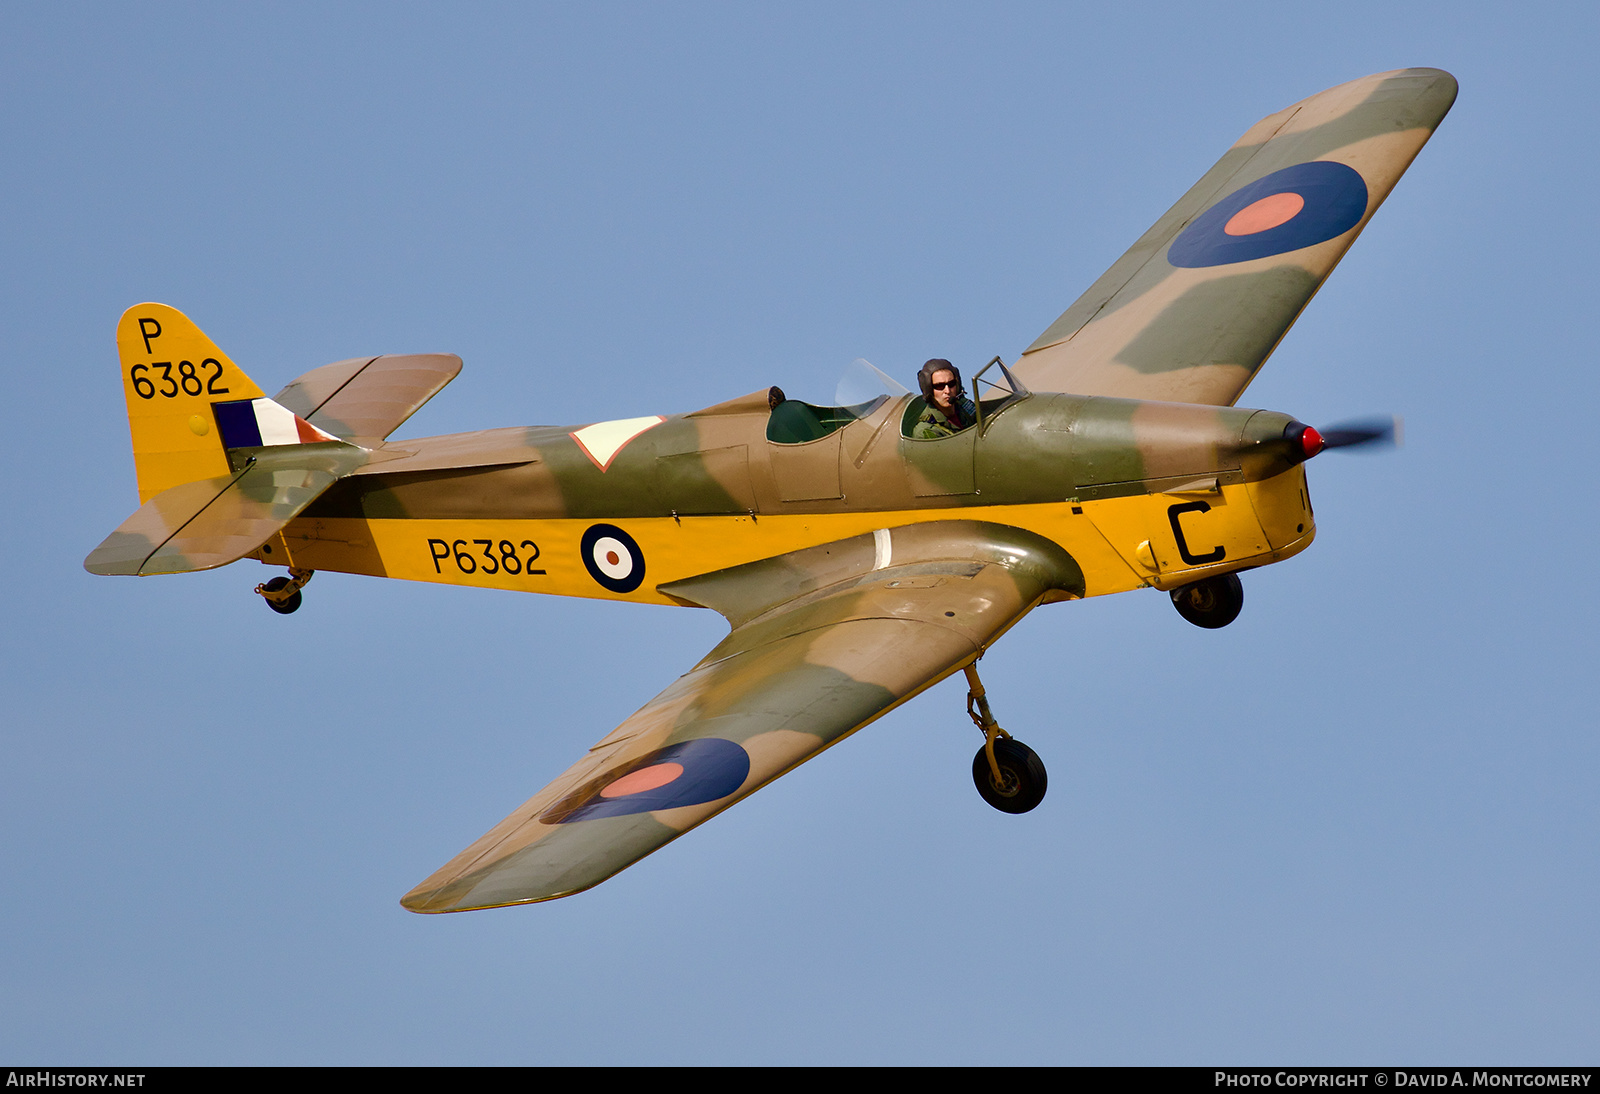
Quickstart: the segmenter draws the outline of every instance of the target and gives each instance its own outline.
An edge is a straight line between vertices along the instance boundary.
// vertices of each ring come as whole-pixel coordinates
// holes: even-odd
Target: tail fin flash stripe
[[[212,404],[224,447],[229,449],[245,447],[262,447],[263,441],[256,419],[253,401]]]
[[[262,447],[333,441],[339,440],[314,426],[270,398],[212,404],[224,448]]]
[[[319,429],[300,417],[293,416],[298,443],[314,443],[336,441],[340,439]]]

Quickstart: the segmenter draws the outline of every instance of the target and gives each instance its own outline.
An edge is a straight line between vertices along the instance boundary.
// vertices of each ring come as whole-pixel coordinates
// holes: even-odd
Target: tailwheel
[[[1172,591],[1171,598],[1179,614],[1191,624],[1208,629],[1222,628],[1234,621],[1241,612],[1244,596],[1242,583],[1236,573],[1228,573],[1190,584]]]
[[[270,609],[279,614],[291,614],[299,609],[303,600],[301,590],[313,575],[315,571],[291,569],[288,577],[280,576],[258,585],[254,591],[263,597]]]
[[[990,758],[988,743],[977,751],[973,765],[973,778],[980,796],[995,809],[1012,814],[1026,813],[1039,805],[1045,795],[1047,787],[1047,773],[1042,761],[1032,749],[1013,738],[998,738],[993,743],[993,765]],[[996,767],[999,771],[998,782],[993,772]]]
[[[1047,789],[1047,775],[1043,763],[1033,750],[1013,738],[999,726],[993,715],[974,662],[964,668],[969,684],[967,707],[969,716],[987,739],[974,758],[973,777],[979,793],[987,803],[1000,811],[1015,814],[1027,813],[1041,803]]]

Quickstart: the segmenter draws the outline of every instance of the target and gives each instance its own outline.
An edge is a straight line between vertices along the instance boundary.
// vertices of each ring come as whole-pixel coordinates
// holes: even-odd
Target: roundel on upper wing
[[[1333,239],[1357,225],[1367,210],[1368,192],[1362,176],[1350,166],[1329,161],[1311,161],[1276,171],[1231,193],[1194,220],[1170,245],[1167,257],[1171,265],[1184,268],[1212,267],[1276,255]]]
[[[751,765],[749,754],[736,742],[719,738],[702,738],[671,745],[651,752],[586,784],[582,789],[546,811],[539,820],[551,824],[634,814],[708,803],[737,792],[748,777]]]
[[[629,593],[638,588],[644,579],[645,561],[641,550],[633,538],[620,528],[607,524],[597,524],[590,527],[583,535],[580,548],[584,565],[590,574],[602,587],[617,593]]]

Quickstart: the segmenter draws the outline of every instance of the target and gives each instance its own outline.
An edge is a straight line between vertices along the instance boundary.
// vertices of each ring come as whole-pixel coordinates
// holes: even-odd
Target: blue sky
[[[1590,6],[1352,4],[1314,10],[1276,5],[632,5],[12,6],[0,45],[6,442],[3,772],[0,1057],[41,1063],[1592,1063],[1598,1007],[1595,596],[1592,447],[1596,15]],[[146,299],[181,307],[269,391],[316,364],[369,352],[459,352],[466,370],[403,435],[682,412],[774,384],[821,399],[857,355],[908,381],[924,358],[1012,359],[1257,118],[1343,80],[1412,64],[1449,68],[1463,86],[1454,111],[1242,401],[1322,423],[1376,411],[1406,416],[1408,446],[1388,455],[1327,454],[1311,466],[1319,540],[1294,561],[1247,575],[1244,615],[1220,633],[1188,627],[1156,592],[1053,606],[1028,617],[983,662],[998,717],[1050,765],[1050,796],[1024,818],[994,813],[973,793],[962,687],[949,681],[593,892],[538,907],[435,918],[403,912],[398,897],[540,787],[707,650],[726,628],[714,614],[319,575],[295,617],[272,616],[249,591],[266,572],[251,562],[184,578],[94,579],[80,560],[137,505],[112,333],[123,308]]]

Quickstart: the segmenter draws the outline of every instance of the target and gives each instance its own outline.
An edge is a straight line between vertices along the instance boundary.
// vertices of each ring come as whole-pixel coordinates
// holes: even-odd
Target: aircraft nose
[[[1292,420],[1284,429],[1284,438],[1290,442],[1291,448],[1300,457],[1294,462],[1302,462],[1315,456],[1323,450],[1326,445],[1324,438],[1314,427]]]

